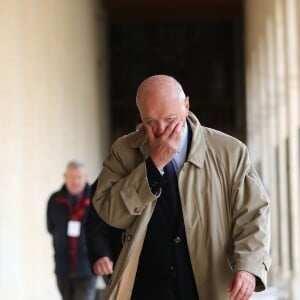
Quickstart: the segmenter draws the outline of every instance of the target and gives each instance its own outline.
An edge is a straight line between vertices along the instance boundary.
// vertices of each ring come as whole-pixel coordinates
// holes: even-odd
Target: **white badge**
[[[69,222],[68,220],[67,234],[68,236],[73,237],[79,237],[80,235],[81,224],[80,221],[78,221],[70,220]]]

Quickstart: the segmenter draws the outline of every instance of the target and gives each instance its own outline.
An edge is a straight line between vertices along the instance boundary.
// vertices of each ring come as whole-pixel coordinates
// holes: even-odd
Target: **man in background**
[[[91,267],[94,273],[103,277],[106,283],[108,283],[111,275],[113,273],[114,265],[116,262],[120,252],[122,248],[122,242],[125,232],[124,230],[118,229],[111,226],[104,222],[97,213],[92,203],[84,226],[85,230],[85,234],[89,258],[90,259]],[[138,113],[136,123],[136,130],[139,130],[143,125],[141,118]],[[97,186],[98,178],[91,186],[91,200],[93,197]]]
[[[89,257],[92,270],[95,274],[103,276],[106,283],[108,283],[109,278],[113,271],[114,265],[117,259],[122,247],[122,236],[124,231],[110,226],[107,224],[100,218],[92,204],[91,205],[88,216],[84,225],[85,229],[85,234],[88,252]],[[97,180],[91,185],[91,198],[93,197],[97,184]]]
[[[61,294],[63,300],[94,300],[96,292],[96,276],[92,273],[88,259],[83,226],[90,207],[90,187],[87,182],[87,175],[83,163],[76,161],[72,161],[68,163],[64,176],[64,184],[59,191],[52,194],[48,202],[47,211],[47,227],[49,232],[53,238],[55,265],[55,271],[58,288]]]

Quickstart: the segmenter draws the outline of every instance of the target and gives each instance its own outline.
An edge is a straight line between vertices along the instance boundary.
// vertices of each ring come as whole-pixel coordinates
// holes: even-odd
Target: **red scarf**
[[[77,201],[76,205],[73,207],[67,198],[59,197],[56,200],[56,202],[63,204],[67,206],[69,210],[69,220],[77,221],[81,221],[84,215],[86,207],[90,206],[90,198],[86,198],[84,194],[83,194],[79,201]],[[78,238],[80,237],[69,237],[70,245],[70,265],[71,269],[70,272],[71,276],[74,276],[76,272],[77,262],[77,250]]]

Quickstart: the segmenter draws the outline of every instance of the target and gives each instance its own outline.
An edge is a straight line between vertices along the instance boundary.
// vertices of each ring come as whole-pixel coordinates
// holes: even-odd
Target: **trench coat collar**
[[[200,168],[202,168],[204,163],[205,153],[206,149],[206,145],[203,133],[203,128],[200,123],[196,116],[191,112],[189,112],[187,119],[188,122],[192,131],[192,138],[190,151],[188,155],[187,161],[191,163]],[[149,155],[149,143],[145,127],[143,125],[135,134],[135,138],[133,139],[131,144],[132,148],[139,148],[145,160]]]

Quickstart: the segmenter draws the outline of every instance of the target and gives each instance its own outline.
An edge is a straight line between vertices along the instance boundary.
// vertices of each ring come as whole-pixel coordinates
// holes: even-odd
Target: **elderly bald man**
[[[142,128],[116,140],[112,145],[110,154],[104,161],[93,203],[97,212],[106,222],[112,226],[126,230],[123,247],[114,270],[111,281],[107,288],[104,299],[163,300],[171,299],[240,300],[248,300],[255,291],[265,290],[267,273],[270,265],[269,248],[270,237],[269,222],[269,200],[261,182],[250,160],[246,146],[238,140],[221,132],[202,126],[195,115],[189,111],[189,99],[185,94],[179,82],[172,77],[164,75],[155,75],[144,80],[138,87],[136,101],[143,124]]]

